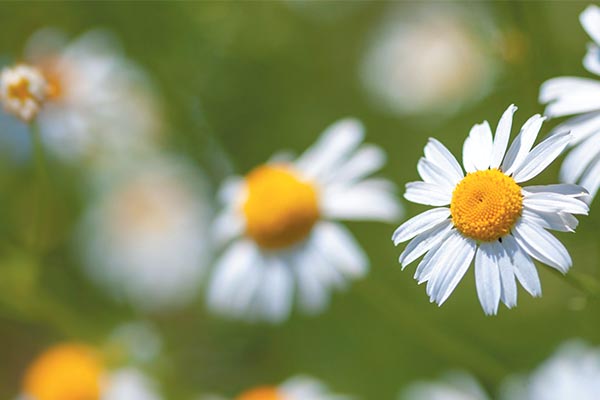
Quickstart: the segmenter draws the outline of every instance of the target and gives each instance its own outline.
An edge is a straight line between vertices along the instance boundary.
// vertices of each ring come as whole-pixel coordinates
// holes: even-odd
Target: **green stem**
[[[36,202],[36,207],[34,212],[33,229],[33,233],[31,237],[31,248],[34,254],[39,254],[43,245],[43,232],[45,216],[43,212],[44,206],[44,196],[47,192],[47,165],[40,133],[39,127],[36,122],[32,122],[30,126],[32,143],[35,161],[35,166],[37,179]]]

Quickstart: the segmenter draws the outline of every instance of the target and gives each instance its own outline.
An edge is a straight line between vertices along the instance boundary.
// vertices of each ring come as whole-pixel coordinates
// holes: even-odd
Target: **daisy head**
[[[48,83],[44,76],[40,70],[32,66],[24,64],[19,64],[12,67],[7,67],[2,70],[0,74],[0,99],[6,111],[16,116],[25,122],[29,122],[36,117],[48,95]]]
[[[237,396],[234,400],[349,400],[349,397],[332,394],[324,384],[312,378],[299,376],[289,379],[285,382],[277,386],[263,386],[254,388],[244,392]]]
[[[138,370],[129,368],[112,370],[108,367],[105,357],[96,348],[80,343],[68,342],[50,347],[37,356],[28,366],[23,377],[21,398],[28,400],[76,400],[80,399],[93,400],[156,400],[160,399],[154,388],[151,380]]]
[[[417,166],[422,181],[407,183],[405,197],[409,201],[435,207],[405,222],[392,234],[395,245],[412,239],[400,256],[399,260],[403,268],[425,254],[416,271],[415,278],[420,284],[427,281],[427,292],[431,301],[441,305],[446,301],[474,260],[477,293],[485,314],[496,314],[500,300],[509,308],[515,306],[517,301],[516,279],[533,296],[541,296],[540,282],[532,258],[566,273],[572,264],[566,248],[546,230],[573,232],[578,222],[572,214],[587,214],[589,197],[584,189],[575,185],[563,184],[540,186],[520,186],[540,173],[566,148],[571,137],[568,132],[552,136],[533,147],[544,118],[538,115],[531,117],[523,126],[519,134],[507,151],[515,106],[510,105],[499,121],[494,138],[488,121],[473,127],[463,146],[463,165],[465,173],[452,154],[438,140],[430,139]]]
[[[540,88],[539,101],[547,105],[544,113],[551,117],[560,117],[572,115],[577,115],[556,127],[550,134],[557,134],[566,130],[571,131],[572,137],[570,146],[574,147],[566,157],[561,167],[560,176],[561,181],[569,183],[578,183],[589,191],[594,197],[600,187],[600,82],[593,79],[574,77],[569,76],[553,78],[543,83]],[[600,75],[600,7],[593,5],[589,5],[580,16],[580,20],[583,27],[593,40],[589,45],[587,53],[583,61],[585,68],[596,75]]]
[[[162,127],[161,113],[157,98],[144,71],[127,58],[118,40],[110,31],[99,29],[91,30],[72,40],[56,29],[46,28],[32,34],[24,50],[26,59],[40,71],[47,83],[45,105],[37,120],[44,143],[53,154],[68,161],[90,158],[124,156],[130,157],[133,152],[140,152],[152,147]]]
[[[209,205],[205,190],[202,172],[196,169],[184,160],[172,157],[153,157],[143,160],[103,169],[98,176],[97,194],[83,219],[78,237],[86,270],[92,279],[118,299],[127,301],[143,311],[159,311],[185,305],[197,294],[201,278],[207,264],[209,251],[208,241]]]
[[[326,131],[315,145],[294,161],[272,160],[251,170],[246,176],[232,179],[224,185],[221,194],[223,209],[215,222],[215,237],[227,247],[217,264],[211,280],[208,295],[209,306],[217,312],[238,317],[279,321],[287,317],[290,312],[295,291],[301,308],[307,312],[318,312],[327,305],[331,289],[344,287],[347,281],[362,277],[367,272],[368,262],[365,255],[346,229],[336,221],[342,219],[391,221],[399,214],[399,207],[393,195],[393,188],[389,181],[368,177],[383,166],[385,157],[381,149],[370,145],[362,145],[363,129],[360,123],[354,120],[344,120],[335,124]]]

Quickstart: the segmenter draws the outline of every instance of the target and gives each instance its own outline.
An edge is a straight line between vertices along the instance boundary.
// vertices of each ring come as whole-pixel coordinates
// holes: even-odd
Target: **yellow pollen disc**
[[[21,78],[16,82],[8,87],[8,92],[7,96],[10,98],[19,100],[22,103],[29,99],[35,99],[31,92],[29,88],[30,84],[29,80],[25,78]]]
[[[479,241],[488,242],[494,241],[508,234],[521,214],[523,198],[520,186],[510,177],[495,169],[470,172],[454,189],[450,206],[453,224],[463,235]]]
[[[248,391],[243,393],[234,400],[284,400],[284,399],[275,387],[270,387],[264,386],[266,387],[261,387],[254,389]]]
[[[72,344],[62,344],[50,348],[37,358],[30,366],[26,372],[23,382],[23,388],[24,394],[36,400],[98,400],[100,396],[100,390],[101,380],[104,372],[101,360],[94,350],[84,345]]]
[[[319,218],[318,198],[316,188],[310,183],[302,180],[288,167],[281,165],[265,165],[256,168],[246,176],[247,197],[243,206],[243,210],[246,221],[246,234],[260,246],[266,249],[280,249],[299,242],[307,236]]]

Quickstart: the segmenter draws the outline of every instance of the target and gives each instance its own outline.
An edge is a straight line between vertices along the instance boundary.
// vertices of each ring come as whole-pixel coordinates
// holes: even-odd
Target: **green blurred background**
[[[424,290],[412,278],[414,265],[402,273],[396,259],[402,249],[393,247],[390,238],[395,226],[376,223],[353,223],[349,226],[371,258],[371,274],[342,293],[335,293],[331,307],[318,317],[296,315],[280,326],[256,325],[233,322],[208,314],[201,299],[177,312],[141,316],[129,307],[115,303],[85,278],[73,253],[72,235],[86,203],[77,168],[52,161],[52,189],[44,193],[49,210],[42,256],[26,249],[33,225],[31,209],[35,187],[32,163],[15,163],[10,154],[0,152],[0,398],[11,398],[18,393],[21,375],[32,358],[47,346],[69,338],[99,344],[119,323],[141,318],[151,320],[163,338],[163,352],[147,371],[159,381],[167,399],[190,399],[206,391],[233,395],[250,386],[281,381],[300,372],[316,376],[340,392],[366,399],[393,399],[403,386],[417,379],[432,378],[449,369],[464,369],[475,374],[492,394],[506,375],[532,369],[566,339],[580,337],[600,345],[600,304],[597,288],[584,288],[576,279],[588,275],[600,279],[598,198],[589,218],[583,218],[576,234],[557,234],[573,255],[575,275],[568,280],[539,265],[544,297],[535,300],[520,289],[518,306],[511,311],[502,306],[497,317],[483,316],[470,272],[443,308],[430,304]],[[471,126],[487,118],[493,126],[510,102],[519,106],[514,127],[544,108],[537,103],[538,86],[548,78],[561,75],[589,76],[580,64],[588,38],[577,20],[587,2],[530,2],[458,3],[463,7],[477,7],[487,14],[501,36],[508,39],[499,51],[495,42],[487,43],[499,69],[490,93],[450,114],[435,112],[401,116],[383,111],[371,102],[360,82],[360,67],[372,37],[392,8],[398,13],[416,4],[376,2],[317,2],[304,3],[262,2],[142,3],[132,2],[0,3],[0,55],[6,59],[18,59],[29,36],[40,27],[55,26],[74,36],[97,26],[109,28],[120,38],[129,57],[146,69],[161,94],[169,127],[164,147],[192,159],[207,172],[215,191],[220,181],[232,172],[244,173],[280,149],[304,150],[328,124],[344,116],[355,116],[366,124],[368,142],[379,144],[388,151],[389,161],[381,175],[397,183],[401,194],[404,183],[417,179],[416,165],[428,136],[439,138],[457,155]],[[559,165],[554,165],[537,180],[548,183],[556,179]],[[405,203],[405,216],[411,216],[425,208]],[[223,151],[233,162],[223,162]],[[430,3],[433,8],[448,4]]]

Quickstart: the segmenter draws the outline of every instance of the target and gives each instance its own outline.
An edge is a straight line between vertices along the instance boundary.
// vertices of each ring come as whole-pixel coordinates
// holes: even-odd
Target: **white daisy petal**
[[[299,157],[296,163],[296,167],[303,172],[306,177],[311,178],[321,177],[333,172],[340,162],[358,146],[363,139],[364,135],[364,130],[362,125],[359,121],[352,119],[345,119],[335,123],[326,130],[315,144]]]
[[[597,74],[595,75],[600,75],[600,48],[596,45],[589,45],[588,50],[583,60],[583,64],[586,69],[592,73]]]
[[[572,77],[561,77],[551,79],[543,83],[540,88],[539,103],[548,103],[544,113],[548,116],[553,117],[557,117],[593,111],[600,109],[600,82],[591,79]]]
[[[363,276],[367,273],[369,264],[367,256],[347,229],[343,225],[330,222],[320,222],[314,230],[313,242],[316,247],[320,248],[322,253],[330,258],[332,264],[336,265],[336,268],[342,272],[345,277],[355,279]]]
[[[543,263],[555,268],[565,274],[572,265],[571,257],[566,249],[559,240],[542,228],[522,219],[515,225],[513,232],[514,237],[518,244],[522,248],[532,257]]]
[[[397,245],[410,239],[432,228],[446,220],[450,215],[450,208],[435,208],[424,212],[404,222],[401,226],[397,228],[392,237],[394,244]]]
[[[401,209],[390,184],[386,181],[375,179],[369,179],[347,186],[332,186],[324,191],[321,207],[323,215],[332,219],[355,220],[395,221],[401,213]]]
[[[490,163],[490,168],[499,168],[505,155],[511,132],[513,116],[517,109],[518,108],[512,103],[503,114],[497,126],[493,144],[493,148]]]
[[[466,272],[471,263],[475,255],[476,245],[474,241],[465,238],[459,235],[459,243],[455,252],[446,251],[445,254],[451,256],[439,261],[439,267],[434,270],[427,286],[427,291],[430,297],[430,301],[435,302],[440,306],[445,302],[456,287]],[[446,244],[450,247],[450,241],[454,236],[450,236]]]
[[[600,45],[600,9],[594,5],[589,5],[580,15],[580,22],[583,27],[590,36],[596,43]]]
[[[455,184],[453,181],[454,178],[445,170],[443,170],[435,164],[426,158],[422,157],[419,161],[417,165],[417,169],[420,176],[424,182],[429,183],[436,184],[440,186],[446,187],[450,190],[453,190]]]
[[[545,212],[563,212],[567,213],[587,215],[589,209],[586,203],[576,198],[556,193],[535,193],[531,194],[525,194],[523,201],[523,205],[525,209],[530,209]]]
[[[456,159],[448,150],[444,145],[434,138],[429,138],[428,142],[424,150],[425,157],[436,165],[441,169],[447,171],[448,176],[452,178],[452,183],[457,183],[465,176],[459,164]]]
[[[329,304],[329,289],[318,279],[318,275],[313,272],[315,270],[329,268],[326,259],[320,254],[312,250],[302,251],[295,254],[294,264],[295,266],[294,270],[296,274],[298,290],[298,299],[299,305],[303,311],[309,314],[314,314],[324,309]]]
[[[581,178],[580,183],[582,186],[588,190],[591,197],[595,196],[600,186],[600,156],[597,156],[596,160],[594,161],[586,171]]]
[[[533,209],[524,209],[522,212],[522,218],[542,227],[542,228],[565,232],[574,232],[578,224],[578,220],[573,216],[571,214],[558,212],[546,212]]]
[[[268,261],[261,284],[260,292],[261,312],[267,320],[274,323],[278,323],[284,320],[290,314],[293,296],[293,282],[290,270],[286,264],[276,257],[271,257]]]
[[[363,145],[344,164],[340,166],[339,170],[332,176],[332,183],[339,184],[347,184],[355,182],[368,176],[378,170],[382,168],[386,160],[385,152],[377,146],[371,145]]]
[[[553,193],[560,194],[571,197],[578,198],[583,201],[588,196],[588,192],[585,189],[578,185],[572,184],[552,184],[548,185],[537,185],[527,186],[522,189],[526,192],[533,193]]]
[[[527,120],[523,126],[518,136],[514,140],[507,153],[503,161],[501,169],[505,174],[510,175],[517,169],[520,167],[523,161],[527,156],[535,141],[545,118],[540,116],[538,113]]]
[[[497,314],[501,291],[501,287],[500,274],[496,259],[497,255],[494,253],[494,249],[490,243],[482,243],[477,250],[475,257],[475,277],[478,297],[482,307],[486,315],[493,315]]]
[[[476,170],[484,170],[489,168],[490,164],[493,144],[492,133],[489,123],[485,120],[484,122],[473,126],[468,137],[463,146],[463,162],[466,172],[473,172]]]
[[[421,261],[418,265],[415,271],[414,278],[419,285],[429,280],[432,274],[435,270],[438,265],[437,261],[440,257],[444,255],[445,249],[443,249],[445,243],[441,242],[434,246],[433,246],[431,250],[427,252]],[[449,237],[448,235],[446,239]]]
[[[546,139],[534,148],[524,159],[522,163],[519,167],[513,169],[514,173],[513,179],[518,183],[530,180],[536,176],[541,172],[562,153],[568,144],[571,138],[570,133],[566,132],[566,133],[554,135]]]
[[[600,155],[600,135],[593,135],[574,148],[565,158],[561,167],[560,175],[560,179],[565,182],[576,183],[592,161]]]
[[[234,210],[226,209],[218,215],[213,223],[213,232],[214,242],[219,245],[223,245],[242,234],[245,228],[244,219]]]
[[[595,111],[582,114],[571,118],[553,128],[551,132],[551,135],[564,132],[571,132],[572,136],[570,146],[573,146],[579,143],[600,131],[600,111]]]
[[[450,220],[447,220],[422,233],[413,239],[406,247],[399,257],[399,261],[403,269],[442,241],[446,238],[452,228],[452,224]]]
[[[514,267],[509,256],[500,242],[495,241],[490,244],[492,248],[491,249],[498,266],[501,286],[501,292],[500,299],[509,309],[517,305],[517,289],[514,271]]]
[[[404,195],[405,199],[418,204],[437,206],[442,206],[450,204],[452,196],[452,192],[449,188],[434,184],[419,181],[417,182],[410,182],[406,184],[406,190]]]
[[[502,245],[514,268],[514,274],[525,290],[533,296],[538,298],[542,294],[540,281],[537,270],[533,262],[524,250],[523,251],[513,236],[509,235],[502,238]]]

